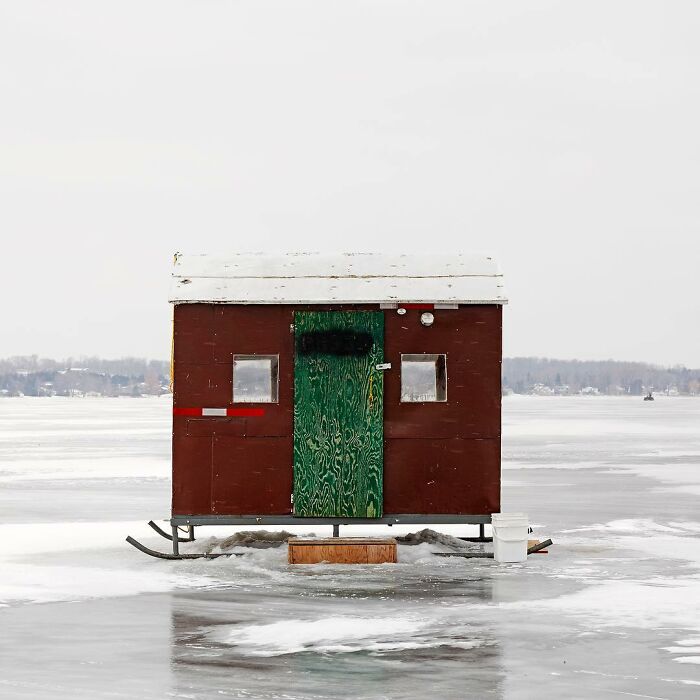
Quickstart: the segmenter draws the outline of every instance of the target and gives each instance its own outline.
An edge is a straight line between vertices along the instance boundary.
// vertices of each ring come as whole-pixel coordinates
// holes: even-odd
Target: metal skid
[[[164,538],[173,541],[173,538],[175,535],[176,530],[172,531],[175,533],[173,535],[169,534],[160,527],[152,520],[148,522],[148,525]],[[189,524],[188,529],[188,537],[184,538],[177,536],[177,542],[189,542],[195,540],[194,533],[194,526]]]
[[[162,559],[171,560],[200,559],[213,559],[221,557],[238,556],[242,556],[242,553],[185,553],[181,554],[178,552],[166,553],[151,549],[142,544],[130,536],[126,536],[126,541],[137,549],[151,556]]]
[[[170,520],[172,535],[168,533],[151,520],[147,524],[161,536],[172,542],[172,553],[164,553],[147,547],[130,536],[126,537],[127,542],[144,553],[157,558],[171,560],[196,559],[212,559],[224,556],[241,556],[243,553],[219,553],[215,554],[197,553],[179,553],[179,543],[195,541],[194,530],[195,526],[288,525],[333,525],[333,537],[339,537],[341,525],[353,525],[358,524],[371,525],[384,524],[390,527],[396,524],[405,525],[419,525],[464,524],[479,525],[479,537],[461,537],[463,541],[478,542],[490,542],[493,538],[485,536],[485,525],[491,522],[491,515],[401,514],[399,515],[387,515],[377,518],[297,517],[290,515],[265,515],[261,516],[249,515],[234,516],[220,515],[174,515]],[[181,528],[187,528],[188,537],[180,537]]]

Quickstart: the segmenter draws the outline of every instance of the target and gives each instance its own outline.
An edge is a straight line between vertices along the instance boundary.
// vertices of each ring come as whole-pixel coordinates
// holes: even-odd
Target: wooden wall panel
[[[488,367],[476,362],[461,363],[453,361],[448,369],[448,384],[452,381],[453,394],[451,398],[448,387],[448,403],[452,400],[456,400],[461,418],[456,435],[465,438],[498,438],[501,434],[501,361],[493,362]]]
[[[209,306],[208,325],[202,325],[202,319],[207,316],[198,308],[205,305],[183,305],[194,308],[195,312],[176,313],[174,380],[174,406],[180,408],[195,408],[256,407],[264,410],[264,415],[242,419],[207,418],[196,424],[190,423],[188,429],[189,435],[212,436],[217,433],[263,437],[287,436],[292,434],[293,390],[293,341],[282,307],[272,306],[263,307]],[[279,404],[232,404],[233,365],[231,357],[235,354],[279,354]],[[204,347],[214,349],[206,362],[200,350]],[[193,362],[177,361],[178,357],[189,357]],[[180,345],[185,345],[189,349],[181,350]],[[195,344],[193,337],[199,338]]]
[[[500,511],[500,439],[468,439],[454,438],[446,440],[426,439],[411,439],[389,440],[385,441],[384,502],[385,514],[411,513],[448,514],[484,514]]]
[[[434,310],[435,322],[429,329],[420,324],[421,309],[409,309],[403,317],[394,310],[385,310],[385,361],[392,362],[392,369],[384,372],[384,513],[488,513],[498,511],[500,475],[500,446],[501,306],[468,306],[453,310]],[[293,409],[293,314],[295,310],[377,309],[374,305],[253,306],[182,304],[175,306],[175,369],[174,406],[185,408],[232,406],[232,354],[280,354],[279,404],[256,404],[265,410],[264,416],[237,418],[175,418],[173,444],[173,510],[174,514],[241,513],[277,514],[291,512]],[[447,353],[448,402],[424,404],[400,404],[400,353]],[[221,477],[212,483],[213,453],[218,454],[217,473]],[[215,506],[212,502],[212,489],[216,490]]]
[[[219,514],[253,515],[258,514],[291,514],[292,472],[292,437],[276,438],[242,438],[218,435],[213,438],[213,483],[212,498],[213,512]]]
[[[434,311],[435,323],[427,328],[420,323],[421,309],[410,309],[402,316],[393,311],[386,311],[385,360],[392,363],[392,368],[385,373],[385,437],[398,439],[468,437],[492,438],[500,436],[501,366],[501,308],[497,306],[469,306],[456,309]],[[401,403],[401,354],[427,354],[434,353],[447,354],[447,401],[432,403]]]
[[[284,437],[289,432],[288,428],[291,418],[282,414],[272,415],[267,413],[262,416],[240,417],[202,417],[190,418],[187,423],[187,435],[213,437],[217,435],[225,435],[243,437]],[[257,404],[256,407],[265,406],[262,404]]]
[[[173,389],[174,404],[179,407],[226,407],[232,402],[232,364],[221,364],[210,362],[206,364],[193,364],[181,362],[176,362]]]
[[[180,304],[174,306],[174,362],[176,367],[179,363],[196,364],[207,364],[213,362],[214,339],[212,333],[215,306],[208,304]]]
[[[187,418],[175,417],[173,429],[173,470],[172,511],[174,515],[205,514],[211,513],[212,440],[210,437],[193,437],[187,435]]]
[[[214,308],[213,319],[213,330],[214,350],[214,361],[230,365],[234,354],[280,354],[284,331],[287,336],[291,335],[288,322],[285,330],[283,318],[284,312],[283,307],[275,305],[242,306],[236,305],[218,305]]]
[[[246,436],[246,428],[247,418],[243,417],[204,417],[200,418],[189,418],[187,421],[187,435],[195,437],[207,437],[212,438],[217,435],[224,435],[242,437]]]

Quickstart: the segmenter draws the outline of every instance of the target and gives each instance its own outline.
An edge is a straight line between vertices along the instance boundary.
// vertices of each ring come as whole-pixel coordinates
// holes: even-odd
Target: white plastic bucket
[[[529,526],[527,513],[493,513],[492,518],[494,553],[494,560],[500,562],[521,562],[527,559],[528,532]]]

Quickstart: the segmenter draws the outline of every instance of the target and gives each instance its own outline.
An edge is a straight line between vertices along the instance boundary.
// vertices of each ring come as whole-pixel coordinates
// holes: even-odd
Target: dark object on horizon
[[[642,399],[645,401],[653,401],[655,400],[653,396],[651,391],[649,391],[647,395]]]

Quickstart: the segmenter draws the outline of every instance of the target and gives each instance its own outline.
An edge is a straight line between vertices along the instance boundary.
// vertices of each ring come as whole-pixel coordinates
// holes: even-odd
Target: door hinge
[[[380,363],[375,366],[376,371],[377,370],[386,370],[391,369],[391,363]]]
[[[292,324],[290,324],[290,333],[294,333],[295,331],[295,326],[292,322]]]
[[[294,502],[294,494],[292,494],[294,493],[290,494],[290,503],[293,504]]]

